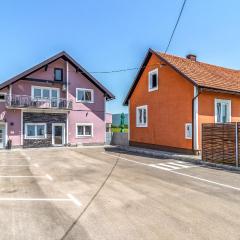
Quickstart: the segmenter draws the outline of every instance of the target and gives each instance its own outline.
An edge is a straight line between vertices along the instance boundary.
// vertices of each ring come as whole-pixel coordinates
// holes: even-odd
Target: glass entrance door
[[[65,143],[65,124],[53,124],[53,129],[52,127],[53,133],[52,144],[58,146],[64,145]]]

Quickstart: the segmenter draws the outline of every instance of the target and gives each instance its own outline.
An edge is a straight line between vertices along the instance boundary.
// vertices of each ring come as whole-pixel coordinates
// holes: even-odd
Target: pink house
[[[85,144],[102,144],[105,142],[106,128],[106,122],[105,105],[106,101],[116,98],[109,91],[70,56],[66,52],[62,52],[54,56],[29,69],[5,82],[0,85],[0,148],[5,148],[10,139],[13,147],[40,147]]]

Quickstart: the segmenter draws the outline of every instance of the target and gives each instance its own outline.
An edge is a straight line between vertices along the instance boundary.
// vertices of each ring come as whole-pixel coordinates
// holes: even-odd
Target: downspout
[[[194,142],[195,144],[195,136],[194,132],[195,128],[195,102],[198,97],[202,92],[202,89],[201,89],[196,86],[194,86],[194,89],[195,91],[195,89],[196,87],[197,93],[196,95],[195,92],[194,90],[194,94],[194,96],[192,100],[192,151],[195,155],[196,154],[196,150],[197,150],[199,149],[195,149]],[[198,130],[198,126],[196,126],[197,132]],[[196,142],[198,140],[197,138]]]

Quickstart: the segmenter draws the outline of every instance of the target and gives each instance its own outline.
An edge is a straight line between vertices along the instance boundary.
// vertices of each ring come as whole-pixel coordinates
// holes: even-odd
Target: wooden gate
[[[239,150],[239,139],[240,123],[226,123],[222,124],[218,123],[212,123],[210,124],[202,124],[202,160],[205,161],[211,162],[238,166],[239,153],[238,148]]]

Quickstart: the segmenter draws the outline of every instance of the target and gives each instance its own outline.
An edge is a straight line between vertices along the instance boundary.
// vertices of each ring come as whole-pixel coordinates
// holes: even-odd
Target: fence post
[[[235,151],[236,157],[236,167],[239,167],[238,150],[238,122],[236,122],[235,127],[235,143],[236,153]]]

